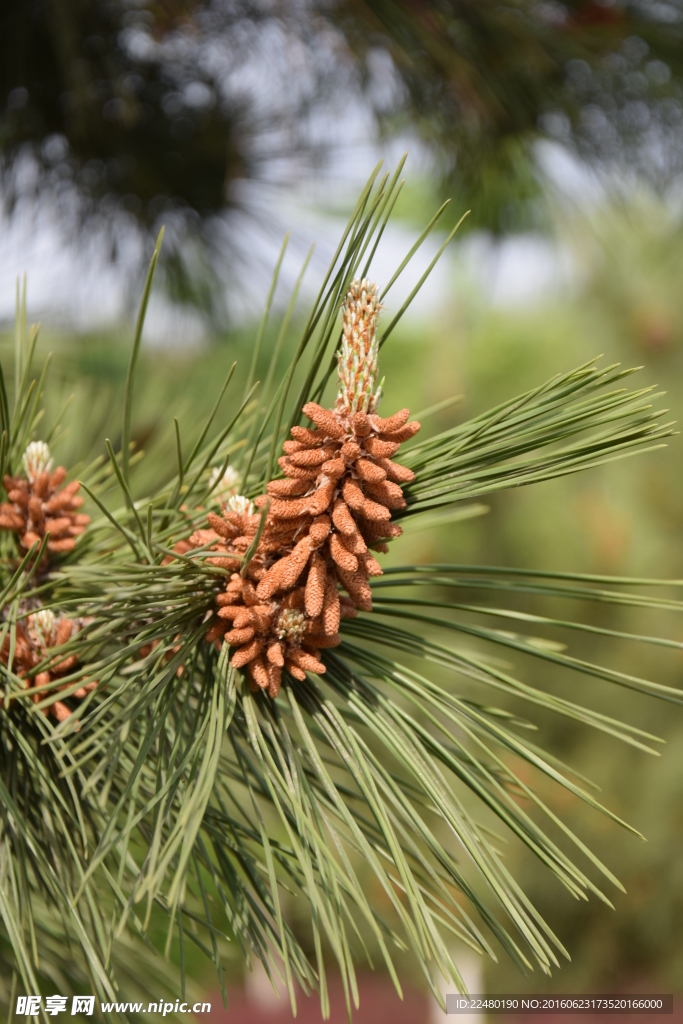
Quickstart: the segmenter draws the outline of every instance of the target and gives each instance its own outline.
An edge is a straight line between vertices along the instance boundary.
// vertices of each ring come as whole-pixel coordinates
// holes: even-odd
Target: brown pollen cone
[[[88,516],[79,512],[84,500],[76,494],[80,486],[79,481],[74,481],[59,489],[67,474],[63,466],[51,472],[45,470],[36,474],[33,479],[5,476],[3,482],[10,501],[0,504],[0,528],[17,532],[22,547],[27,550],[49,533],[47,548],[49,553],[68,552],[74,548],[76,537],[83,533],[90,520]]]
[[[360,411],[349,416],[310,403],[303,408],[315,428],[292,427],[292,440],[284,443],[285,454],[279,461],[285,476],[268,484],[268,493],[256,499],[255,506],[271,505],[255,558],[249,563],[244,579],[238,572],[241,557],[255,536],[261,518],[256,514],[240,516],[226,508],[222,517],[209,513],[210,530],[198,530],[190,540],[197,545],[211,544],[211,563],[234,570],[225,592],[217,595],[218,612],[207,633],[207,640],[225,639],[235,650],[231,660],[234,667],[247,669],[252,689],[264,688],[273,697],[279,692],[283,667],[302,681],[307,670],[321,674],[326,670],[320,659],[320,649],[339,644],[339,619],[373,607],[368,577],[382,574],[372,550],[386,551],[386,541],[401,534],[401,528],[390,520],[392,511],[406,507],[400,484],[414,479],[411,471],[392,461],[402,441],[414,435],[419,428],[406,409],[387,419]],[[310,467],[305,478],[301,470]]]
[[[305,611],[305,591],[303,587],[294,587],[277,600],[261,600],[252,581],[235,573],[231,577],[225,592],[217,596],[218,611],[216,619],[207,634],[207,639],[215,640],[221,637],[235,649],[230,662],[237,668],[246,668],[252,691],[263,689],[272,697],[277,697],[281,684],[282,671],[284,667],[297,679],[304,680],[306,670],[319,673],[324,672],[325,668],[320,659],[320,647],[333,646],[340,641],[338,636],[325,636],[321,622],[307,618]]]
[[[12,667],[13,671],[26,682],[26,688],[43,686],[73,671],[79,661],[76,654],[70,655],[29,678],[29,673],[48,656],[52,648],[59,648],[78,632],[79,626],[74,620],[55,616],[52,611],[43,609],[30,615],[16,625],[16,642]],[[73,712],[63,701],[57,701],[41,711],[45,715],[51,715],[60,722],[68,718]],[[80,700],[98,685],[96,681],[91,681],[69,695]],[[0,663],[8,665],[10,650],[10,638],[7,634],[0,650]],[[49,691],[33,693],[32,700],[37,704],[47,696]],[[55,688],[62,689],[72,686],[71,682]]]
[[[240,519],[226,507],[222,517],[209,514],[210,530],[198,530],[191,539],[194,544],[212,543],[218,554],[213,563],[234,570],[225,592],[217,596],[218,612],[206,636],[215,642],[222,636],[234,649],[232,665],[247,669],[252,689],[263,688],[276,697],[284,667],[297,679],[304,680],[306,670],[323,674],[320,650],[340,643],[339,619],[373,607],[369,578],[383,572],[372,551],[387,551],[386,541],[401,534],[401,527],[391,521],[393,511],[405,508],[402,486],[415,478],[411,470],[393,461],[402,443],[416,434],[421,424],[409,421],[408,408],[382,419],[375,412],[381,390],[374,391],[378,348],[375,326],[380,307],[374,283],[356,280],[349,289],[343,308],[343,342],[339,357],[339,394],[333,410],[310,402],[302,408],[312,427],[293,426],[279,462],[284,476],[267,484],[267,493],[255,499],[254,505],[261,509],[269,502],[266,524],[256,554],[242,578],[238,559],[254,539],[260,520],[258,513]]]
[[[305,613],[313,619],[323,612],[323,598],[328,578],[341,585],[355,608],[370,611],[372,606],[369,577],[381,574],[381,568],[371,551],[386,551],[386,541],[401,534],[401,528],[391,521],[392,511],[406,508],[401,485],[414,479],[412,472],[392,461],[402,442],[420,430],[417,421],[410,422],[407,408],[386,420],[360,410],[347,417],[337,410],[324,409],[314,403],[308,403],[303,409],[316,428],[292,427],[293,441],[285,442],[285,454],[279,461],[286,479],[271,482],[267,487],[271,500],[269,520],[275,526],[281,523],[298,523],[307,537],[307,549],[300,541],[297,549],[275,563],[258,584],[257,595],[268,598],[286,589],[292,575],[286,570],[295,560],[296,581],[305,588]],[[318,464],[318,471],[304,496],[291,496],[286,493],[291,471],[312,461],[319,452],[325,452],[325,460]],[[266,498],[258,498],[256,504],[262,504]]]
[[[331,645],[320,624],[308,620],[304,611],[305,597],[303,588],[296,588],[296,564],[302,571],[307,561],[308,539],[299,522],[281,522],[268,518],[255,554],[247,566],[244,577],[239,572],[245,552],[254,539],[260,523],[261,515],[252,511],[253,506],[236,497],[231,499],[221,515],[208,513],[209,529],[198,530],[189,538],[193,547],[206,546],[212,552],[208,563],[233,571],[225,591],[217,596],[217,615],[212,621],[206,636],[210,642],[224,638],[235,649],[231,661],[236,668],[246,668],[252,690],[265,689],[274,698],[279,691],[284,666],[297,678],[305,679],[305,670],[325,671],[320,659],[320,645]],[[286,593],[276,599],[260,598],[256,588],[272,566],[287,556],[293,556],[286,579],[291,580]]]

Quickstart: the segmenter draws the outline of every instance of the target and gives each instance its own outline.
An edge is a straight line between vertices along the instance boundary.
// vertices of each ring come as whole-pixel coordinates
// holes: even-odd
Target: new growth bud
[[[253,502],[243,495],[235,494],[227,499],[227,508],[239,515],[254,515],[254,506]]]
[[[56,631],[57,620],[54,612],[50,609],[41,609],[28,617],[27,628],[28,635],[38,649],[44,649],[52,646],[53,637]]]
[[[285,609],[280,615],[277,622],[276,629],[277,636],[281,639],[292,640],[296,640],[302,638],[305,633],[306,627],[304,614],[300,611],[293,609]]]
[[[338,372],[339,388],[335,407],[339,413],[348,417],[359,411],[375,413],[381,396],[381,386],[374,391],[378,367],[378,348],[379,342],[376,331],[377,318],[381,308],[375,283],[365,279],[356,279],[351,284],[342,307],[343,322],[341,347],[338,356]]]
[[[52,459],[48,445],[42,441],[33,441],[27,447],[22,458],[22,463],[27,480],[32,484],[40,473],[49,472],[52,466]]]

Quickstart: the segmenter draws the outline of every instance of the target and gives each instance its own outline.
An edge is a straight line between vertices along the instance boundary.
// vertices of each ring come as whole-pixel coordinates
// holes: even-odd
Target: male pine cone
[[[375,285],[365,280],[352,283],[343,306],[343,332],[339,360],[339,390],[334,409],[326,409],[311,401],[302,409],[314,427],[293,426],[279,463],[285,477],[269,482],[266,493],[253,502],[261,509],[269,502],[266,524],[256,552],[243,577],[239,574],[240,558],[255,535],[261,518],[224,508],[223,517],[209,513],[210,531],[198,531],[191,539],[196,545],[216,541],[216,563],[235,570],[225,592],[217,596],[218,611],[206,637],[214,641],[222,637],[235,648],[231,664],[247,669],[251,688],[263,688],[274,698],[279,691],[283,667],[299,680],[305,679],[305,671],[325,672],[319,649],[338,645],[340,618],[373,608],[369,578],[383,572],[371,551],[387,552],[386,541],[401,534],[401,528],[391,521],[391,512],[406,507],[401,485],[413,481],[413,472],[392,460],[402,443],[416,434],[420,427],[405,408],[387,419],[375,415],[380,390],[375,391],[378,344],[376,322],[379,309]]]
[[[84,501],[77,493],[81,484],[76,480],[61,488],[67,473],[62,465],[51,471],[52,461],[48,447],[45,442],[37,441],[28,445],[23,457],[24,476],[5,476],[3,482],[10,501],[0,504],[0,528],[15,532],[18,536],[21,547],[28,550],[49,534],[47,549],[49,553],[69,552],[74,548],[77,537],[81,535],[90,521],[89,517],[79,511]]]
[[[51,609],[36,608],[32,613],[17,622],[14,646],[9,633],[5,637],[0,648],[0,663],[11,668],[27,689],[40,688],[72,672],[78,663],[78,655],[74,653],[60,659],[57,654],[39,673],[34,671],[41,663],[45,663],[51,653],[66,644],[81,629],[81,622],[56,615]],[[44,716],[51,714],[59,723],[70,717],[73,710],[62,700],[58,700],[41,709]],[[95,680],[79,686],[68,695],[72,698],[82,699],[99,684]],[[33,703],[37,704],[49,695],[47,690],[37,689],[31,696]],[[73,687],[73,681],[57,685],[51,689],[61,690]],[[10,703],[16,698],[10,697]]]

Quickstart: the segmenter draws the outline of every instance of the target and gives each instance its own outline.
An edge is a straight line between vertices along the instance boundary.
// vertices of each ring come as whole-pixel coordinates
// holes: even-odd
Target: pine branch
[[[23,986],[37,985],[38,962],[64,967],[59,942],[73,942],[96,990],[106,996],[134,976],[125,936],[150,944],[163,920],[166,950],[192,942],[222,971],[226,942],[283,975],[294,1010],[297,989],[319,990],[323,1012],[328,1005],[326,964],[337,963],[350,1012],[357,995],[356,962],[364,956],[382,963],[401,992],[393,948],[411,951],[436,996],[435,971],[465,988],[449,948],[452,935],[490,957],[501,947],[524,969],[551,970],[567,952],[507,869],[499,843],[514,838],[575,898],[609,900],[618,879],[540,795],[534,779],[555,785],[620,826],[635,831],[598,800],[595,785],[534,742],[535,718],[551,713],[652,754],[658,739],[636,726],[527,681],[528,665],[610,683],[679,704],[682,691],[570,652],[564,641],[580,634],[679,651],[679,641],[551,613],[546,601],[681,613],[680,583],[457,565],[396,566],[371,579],[358,557],[401,531],[395,524],[488,492],[559,477],[660,445],[674,431],[656,417],[651,389],[626,390],[620,384],[631,371],[586,364],[474,419],[417,442],[406,412],[383,420],[377,416],[378,293],[365,276],[402,183],[376,170],[358,201],[286,371],[268,371],[264,394],[253,392],[254,356],[244,398],[219,415],[233,370],[192,432],[176,421],[162,485],[142,491],[146,455],[130,450],[133,384],[148,286],[133,346],[124,407],[122,449],[81,469],[93,522],[62,552],[52,550],[47,521],[26,519],[44,532],[24,551],[23,499],[10,484],[2,546],[2,651],[0,917]],[[36,334],[28,334],[20,308],[13,403],[0,380],[1,450],[8,471],[17,475],[26,444],[35,438],[46,377],[31,378]],[[310,623],[321,620],[324,600],[314,585],[324,563],[331,608],[352,615],[305,647]],[[318,406],[333,372],[340,334],[343,338],[339,396],[333,411]],[[245,659],[259,629],[283,664],[265,666],[266,648]],[[333,523],[342,494],[356,556]],[[289,918],[293,899],[307,907],[308,937]],[[386,286],[393,288],[411,255],[438,222],[438,213]],[[284,315],[273,359],[278,359],[296,298]],[[402,442],[409,441],[403,468],[390,462]],[[53,631],[65,620],[76,625],[58,642]],[[26,479],[26,493],[39,498],[37,477]],[[501,837],[478,819],[495,818]],[[544,600],[543,615],[523,602]],[[316,429],[301,427],[305,409]],[[319,510],[306,504],[324,491]]]

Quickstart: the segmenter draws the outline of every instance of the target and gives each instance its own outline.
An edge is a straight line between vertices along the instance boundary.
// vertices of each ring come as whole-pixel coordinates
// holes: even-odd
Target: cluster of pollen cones
[[[67,475],[65,468],[60,466],[53,470],[49,449],[45,442],[35,441],[28,445],[23,457],[24,476],[5,476],[3,481],[9,501],[0,505],[0,528],[14,532],[18,537],[20,546],[27,551],[49,535],[40,570],[49,568],[50,555],[71,551],[75,545],[75,539],[84,532],[91,519],[79,511],[84,501],[77,493],[80,486],[78,480],[61,487]],[[8,631],[0,648],[0,664],[9,665],[28,688],[38,688],[53,682],[73,671],[79,661],[76,653],[60,659],[58,654],[48,663],[48,667],[36,673],[36,668],[77,633],[80,627],[77,621],[55,615],[50,609],[42,609],[37,602],[33,612],[16,622],[14,652]],[[56,701],[42,711],[62,722],[73,713],[64,701]],[[82,698],[98,684],[90,682],[70,693],[71,697]],[[38,703],[48,695],[47,689],[33,693],[33,703]],[[69,682],[55,688],[71,687],[74,683]]]
[[[256,550],[243,575],[239,574],[244,554],[256,535],[262,517],[250,508],[225,507],[222,515],[208,513],[209,529],[196,531],[190,539],[192,546],[210,545],[212,563],[233,571],[225,591],[217,596],[218,610],[206,636],[212,641],[224,638],[234,649],[231,660],[235,668],[246,668],[252,690],[263,689],[274,698],[279,692],[283,667],[296,679],[304,680],[306,671],[324,673],[320,649],[338,645],[340,619],[373,607],[368,578],[382,573],[372,551],[387,551],[386,541],[401,534],[401,528],[390,520],[392,511],[406,507],[401,485],[413,480],[413,472],[393,461],[399,447],[419,430],[418,422],[410,422],[407,408],[386,419],[362,410],[352,412],[339,401],[332,411],[310,402],[303,409],[314,427],[293,426],[279,463],[285,476],[268,484],[267,493],[256,499],[253,505],[262,509],[269,503],[265,525]]]
[[[25,457],[24,462],[27,476],[5,477],[3,483],[8,495],[9,501],[0,505],[0,528],[17,532],[22,547],[28,550],[37,542],[41,542],[48,532],[47,550],[52,553],[67,552],[74,548],[76,537],[83,533],[90,520],[88,516],[79,512],[84,500],[77,495],[80,485],[76,480],[60,489],[67,471],[61,466],[50,472],[49,467],[43,468]],[[42,442],[35,442],[34,446],[42,445]]]
[[[50,609],[40,609],[16,624],[16,640],[12,664],[13,671],[24,681],[27,688],[42,687],[57,680],[74,670],[78,662],[78,656],[74,654],[49,663],[49,667],[31,675],[32,670],[48,658],[52,650],[61,647],[79,631],[79,623],[73,620],[56,616]],[[61,722],[73,713],[64,701],[59,700],[42,709],[44,716],[49,714]],[[7,666],[10,656],[10,637],[8,633],[0,649],[0,661]],[[99,684],[91,681],[80,687],[69,696],[82,698]],[[49,696],[47,690],[38,690],[32,696],[33,702],[37,703]],[[57,685],[55,689],[63,689],[74,684],[70,682],[62,685]]]

